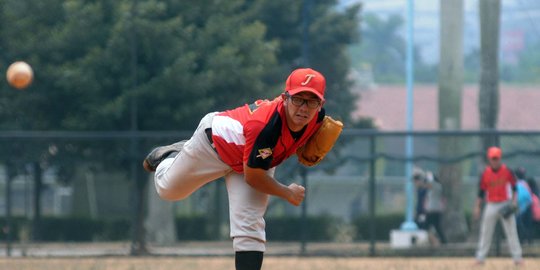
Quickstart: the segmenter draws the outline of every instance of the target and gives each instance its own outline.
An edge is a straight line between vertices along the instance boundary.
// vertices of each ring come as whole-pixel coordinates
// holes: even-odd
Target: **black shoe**
[[[187,140],[185,140],[169,145],[158,147],[153,149],[146,157],[143,162],[143,166],[146,171],[150,172],[154,172],[159,164],[166,158],[170,156],[173,157],[177,154],[182,150],[184,145]]]

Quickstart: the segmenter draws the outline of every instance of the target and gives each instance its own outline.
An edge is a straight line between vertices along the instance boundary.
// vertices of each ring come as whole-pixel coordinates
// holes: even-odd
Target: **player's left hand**
[[[511,203],[513,207],[517,208],[518,204],[517,205],[517,200],[516,196],[514,196]]]

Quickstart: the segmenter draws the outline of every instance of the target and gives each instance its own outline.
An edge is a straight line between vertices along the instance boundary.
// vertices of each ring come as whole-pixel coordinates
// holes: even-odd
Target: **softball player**
[[[485,169],[480,179],[478,197],[474,211],[474,216],[477,220],[480,215],[481,202],[485,199],[487,203],[485,207],[482,219],[480,234],[480,238],[476,255],[477,264],[483,264],[489,249],[497,220],[501,220],[515,265],[522,264],[522,252],[519,241],[516,228],[516,222],[514,214],[504,218],[500,215],[500,211],[510,204],[517,205],[516,188],[516,180],[512,171],[505,166],[501,161],[502,153],[501,149],[497,147],[490,147],[487,152],[487,157],[490,164]]]
[[[324,108],[325,79],[322,74],[312,69],[307,68],[294,70],[287,79],[284,93],[273,100],[259,100],[252,104],[221,112],[210,113],[205,116],[190,139],[152,150],[143,163],[146,171],[155,171],[155,187],[161,198],[172,201],[184,199],[205,184],[221,177],[225,178],[229,201],[230,217],[230,234],[235,252],[235,264],[237,270],[252,270],[261,268],[266,240],[264,214],[267,207],[269,195],[277,196],[296,206],[300,205],[305,195],[305,188],[297,184],[283,185],[273,177],[276,166],[295,153],[318,130],[325,115]]]

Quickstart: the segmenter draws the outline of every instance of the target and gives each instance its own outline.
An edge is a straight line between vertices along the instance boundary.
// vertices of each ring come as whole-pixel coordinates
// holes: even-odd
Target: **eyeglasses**
[[[290,99],[293,105],[300,107],[304,104],[306,104],[308,108],[313,109],[317,108],[321,105],[321,101],[317,99],[305,99],[295,96],[291,96],[287,93],[286,92],[286,97]]]

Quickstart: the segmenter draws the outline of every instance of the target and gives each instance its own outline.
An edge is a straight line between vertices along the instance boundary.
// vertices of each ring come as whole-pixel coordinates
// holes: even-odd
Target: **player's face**
[[[293,131],[299,131],[312,120],[320,109],[322,105],[322,101],[314,94],[309,92],[301,92],[297,94],[289,97],[286,97],[285,104],[287,120],[288,127]]]
[[[501,165],[501,160],[500,158],[494,157],[495,158],[490,158],[489,161],[490,166],[494,169],[498,169]]]

